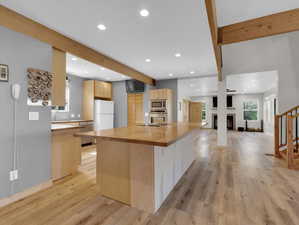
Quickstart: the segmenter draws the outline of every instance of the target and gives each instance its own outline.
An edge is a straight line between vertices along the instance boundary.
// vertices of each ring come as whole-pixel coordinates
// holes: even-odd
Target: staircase
[[[297,165],[299,168],[299,145],[298,130],[299,126],[298,122],[299,112],[299,105],[280,115],[275,115],[275,157],[284,159],[287,163],[288,169],[295,169]]]

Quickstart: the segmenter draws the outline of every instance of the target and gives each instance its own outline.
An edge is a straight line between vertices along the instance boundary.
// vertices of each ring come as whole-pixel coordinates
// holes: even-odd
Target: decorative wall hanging
[[[8,65],[0,64],[0,82],[8,82],[9,80],[9,70]]]
[[[29,68],[27,71],[28,81],[28,103],[31,105],[37,105],[48,106],[50,102],[51,98],[52,80],[53,75],[49,72],[41,70]]]

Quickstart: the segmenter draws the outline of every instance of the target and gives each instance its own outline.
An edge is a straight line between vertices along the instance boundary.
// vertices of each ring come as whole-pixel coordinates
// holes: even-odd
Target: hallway
[[[83,153],[82,167],[77,175],[63,179],[50,188],[8,206],[0,209],[0,225],[76,225],[80,224],[127,225],[145,224],[150,225],[186,225],[190,224],[203,225],[263,225],[273,224],[282,225],[295,225],[299,223],[299,192],[298,188],[299,178],[298,171],[287,170],[284,162],[264,154],[273,152],[272,137],[259,133],[245,133],[229,132],[229,148],[216,148],[216,130],[202,130],[198,142],[197,159],[176,186],[174,190],[157,213],[153,215],[146,213],[100,196],[95,185],[95,153],[93,149]]]

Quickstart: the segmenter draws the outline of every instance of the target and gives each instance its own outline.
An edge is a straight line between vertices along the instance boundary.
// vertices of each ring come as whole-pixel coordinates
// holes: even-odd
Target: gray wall
[[[127,125],[127,99],[126,86],[124,81],[120,81],[118,82],[114,82],[112,83],[113,93],[114,108],[114,126],[115,128],[122,127],[126,127]]]
[[[77,76],[69,75],[68,76],[69,80],[70,96],[70,108],[69,112],[65,112],[53,111],[52,114],[52,120],[64,120],[77,119],[81,119],[82,115],[82,107],[83,87],[83,83],[84,79]],[[71,117],[72,113],[75,117]]]
[[[232,45],[225,45],[222,50],[223,56],[223,74],[228,75],[246,73],[250,73],[268,71],[278,71],[279,80],[278,83],[278,113],[282,113],[299,104],[299,100],[298,96],[299,90],[299,82],[298,75],[299,71],[298,60],[299,32],[290,33],[263,38],[250,41],[237,43]]]
[[[51,165],[50,120],[51,116],[49,107],[41,107],[27,106],[27,79],[26,72],[29,67],[51,71],[52,48],[48,45],[0,26],[0,34],[1,38],[0,47],[0,63],[9,65],[10,77],[9,83],[0,82],[0,105],[1,103],[0,117],[0,198],[6,197],[12,194],[19,192],[46,181],[50,179],[51,175]],[[16,107],[17,115],[16,123],[17,127],[17,145],[18,155],[17,168],[19,171],[19,180],[14,181],[14,192],[12,193],[12,182],[9,181],[9,172],[13,167],[13,108],[14,102],[11,96],[11,90],[10,88],[13,83],[18,83],[22,85],[21,95]],[[29,121],[28,118],[29,111],[39,112],[40,121]]]
[[[161,80],[157,81],[156,86],[157,89],[166,88],[171,89],[173,94],[173,98],[172,102],[173,102],[172,108],[172,112],[173,122],[176,122],[177,120],[177,109],[178,105],[177,101],[178,89],[178,80],[176,79],[171,79],[167,80]]]

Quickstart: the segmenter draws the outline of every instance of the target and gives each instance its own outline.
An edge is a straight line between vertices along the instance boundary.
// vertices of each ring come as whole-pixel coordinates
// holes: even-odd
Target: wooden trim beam
[[[291,10],[262,17],[230,25],[219,28],[219,44],[224,45],[238,42],[251,40],[264,37],[286,33],[295,31],[299,31],[299,8],[297,9]]]
[[[218,29],[216,13],[215,0],[205,0],[207,13],[210,29],[213,45],[216,60],[218,75],[218,80],[221,81],[223,80],[222,73],[222,55],[221,46],[218,45]]]
[[[32,37],[41,41],[49,44],[53,47],[58,49],[72,54],[91,62],[127,76],[145,83],[153,85],[155,84],[155,80],[148,76],[132,68],[98,52],[86,46],[63,35],[47,27],[11,10],[1,5],[0,6],[0,25],[8,28],[15,31]]]

